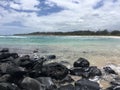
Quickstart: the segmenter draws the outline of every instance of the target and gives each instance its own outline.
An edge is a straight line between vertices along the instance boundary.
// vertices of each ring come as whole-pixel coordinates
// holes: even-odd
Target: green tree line
[[[109,35],[116,36],[120,36],[120,31],[118,30],[111,31],[105,30],[93,31],[87,30],[85,31],[78,31],[64,32],[36,32],[25,34],[15,34],[18,35]]]

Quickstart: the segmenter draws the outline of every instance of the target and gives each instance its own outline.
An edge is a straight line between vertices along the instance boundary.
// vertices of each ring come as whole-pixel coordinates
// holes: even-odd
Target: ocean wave
[[[0,38],[28,38],[25,36],[0,36]]]
[[[93,39],[91,40],[96,39],[120,39],[120,36],[63,36],[63,38],[65,38],[72,39],[70,38],[75,39],[84,39],[82,40],[87,39]]]

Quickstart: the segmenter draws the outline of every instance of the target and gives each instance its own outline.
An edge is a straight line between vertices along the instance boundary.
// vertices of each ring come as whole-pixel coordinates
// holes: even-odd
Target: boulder
[[[72,84],[68,84],[68,85],[61,86],[61,87],[56,90],[74,90],[74,86]]]
[[[82,76],[84,74],[88,73],[89,69],[90,68],[85,67],[87,68],[78,67],[74,67],[70,69],[70,73],[71,75]]]
[[[74,67],[70,69],[70,74],[72,75],[81,76],[83,72],[82,73],[82,68],[80,67],[74,68]]]
[[[110,67],[105,67],[103,68],[106,73],[109,74],[113,74],[117,75],[117,73]]]
[[[120,90],[120,86],[111,86],[106,89],[107,90]]]
[[[47,59],[56,59],[56,56],[54,55],[49,55],[48,54]]]
[[[20,57],[17,63],[19,66],[24,67],[27,69],[32,68],[33,64],[34,64],[31,60],[29,55],[25,55],[25,56]]]
[[[96,82],[91,81],[87,79],[81,79],[75,82],[75,90],[100,90],[100,87],[98,83]]]
[[[20,90],[17,85],[9,83],[0,83],[0,90]]]
[[[11,55],[9,52],[4,52],[6,53],[0,53],[0,60],[3,59],[9,58]]]
[[[74,67],[84,67],[82,68],[86,67],[89,67],[90,64],[88,60],[84,58],[79,58],[78,60],[74,62]]]
[[[51,78],[49,77],[39,77],[35,79],[37,80],[42,84],[43,84],[46,89],[52,89],[50,90],[57,88],[55,84]]]
[[[0,83],[5,82],[7,82],[10,77],[10,74],[5,74],[1,76],[0,79]]]
[[[67,75],[64,79],[59,82],[61,84],[70,83],[74,82],[74,81],[71,76]]]
[[[9,53],[11,54],[11,58],[12,57],[15,59],[19,57],[18,53]]]
[[[0,50],[1,53],[8,52],[9,52],[9,49],[7,48],[2,48],[4,49]]]
[[[73,67],[72,66],[68,61],[60,61],[59,63],[65,66],[69,69]]]
[[[1,59],[6,59],[11,57],[15,59],[19,57],[17,53],[13,53],[5,52],[0,54],[0,58],[1,60],[0,61],[4,61]]]
[[[22,80],[21,84],[21,88],[22,86],[23,90],[46,90],[45,86],[43,85],[45,84],[41,84],[38,80],[28,77],[26,77]]]
[[[88,76],[92,77],[97,76],[101,76],[102,74],[101,70],[99,69],[95,66],[91,66],[90,68],[89,66],[89,73],[90,75]]]
[[[60,80],[64,78],[68,75],[68,71],[69,71],[65,66],[59,63],[55,62],[54,63],[50,63],[43,66],[42,69],[42,73],[46,76],[51,77],[55,79],[60,79]]]

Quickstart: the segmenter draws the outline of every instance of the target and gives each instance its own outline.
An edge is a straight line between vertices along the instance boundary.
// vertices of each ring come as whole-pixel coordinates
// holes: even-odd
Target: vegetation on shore
[[[36,32],[24,34],[14,34],[17,35],[62,35],[60,36],[65,35],[100,35],[113,36],[120,36],[120,31],[118,30],[110,31],[106,30],[98,31],[93,31],[87,30],[85,31],[78,31],[64,32]]]

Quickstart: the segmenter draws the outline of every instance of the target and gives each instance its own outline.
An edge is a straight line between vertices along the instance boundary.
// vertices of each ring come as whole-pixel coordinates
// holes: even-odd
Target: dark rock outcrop
[[[98,83],[96,82],[90,81],[86,79],[81,79],[76,82],[75,83],[75,90],[100,90],[100,87]]]
[[[78,60],[74,62],[74,67],[89,67],[90,64],[88,60],[84,58],[79,58]]]

